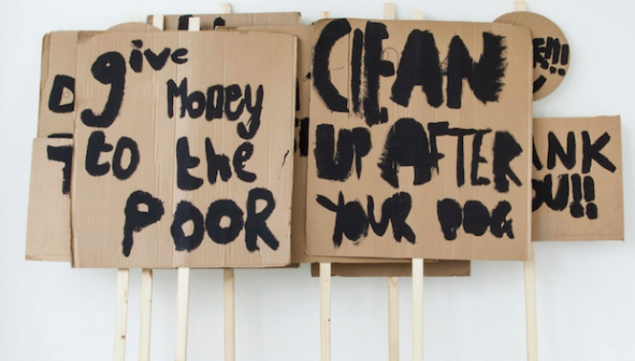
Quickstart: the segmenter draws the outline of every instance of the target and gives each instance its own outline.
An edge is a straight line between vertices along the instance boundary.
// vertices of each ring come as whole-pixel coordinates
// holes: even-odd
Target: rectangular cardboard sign
[[[293,166],[293,130],[296,57],[296,38],[282,34],[214,32],[187,32],[168,31],[152,33],[102,33],[78,43],[74,164],[71,188],[73,260],[76,267],[158,268],[165,267],[261,267],[284,266],[290,263],[290,218]]]
[[[535,118],[534,123],[533,187],[533,239],[537,241],[596,240],[624,240],[624,218],[620,116],[607,117],[575,118]]]
[[[532,44],[527,28],[496,24],[414,21],[377,21],[338,19],[316,22],[312,70],[312,86],[310,113],[307,184],[307,253],[311,255],[346,257],[424,258],[458,260],[526,260],[531,236],[531,218]]]
[[[279,25],[300,25],[301,21],[301,14],[298,12],[283,12],[281,13],[240,13],[218,14],[202,14],[164,15],[164,30],[188,30],[189,18],[194,17],[200,18],[200,30],[212,30],[218,27],[262,26]],[[150,14],[147,19],[147,24],[152,24],[154,16]]]

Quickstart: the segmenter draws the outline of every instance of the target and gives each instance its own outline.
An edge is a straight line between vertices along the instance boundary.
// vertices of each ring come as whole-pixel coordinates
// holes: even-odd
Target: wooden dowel
[[[412,14],[412,19],[415,20],[423,20],[424,18],[424,16],[423,11],[419,10],[414,10]]]
[[[234,299],[234,269],[224,269],[223,276],[224,274],[224,320],[225,354],[225,361],[235,361],[235,322]]]
[[[413,305],[412,309],[413,319],[413,361],[422,361],[424,348],[423,341],[423,304],[424,268],[423,259],[412,259],[412,289]]]
[[[133,15],[135,16],[129,16],[128,21],[129,22],[134,23],[141,22],[141,18],[139,16]]]
[[[178,268],[177,299],[176,340],[176,346],[175,361],[185,361],[187,357],[187,340],[189,297],[190,269],[188,268]]]
[[[533,241],[530,245],[530,260],[525,262],[524,263],[525,290],[527,341],[527,361],[538,361],[537,329],[537,316],[536,293],[535,261]]]
[[[527,6],[525,1],[515,1],[515,11],[527,11]]]
[[[329,19],[330,17],[330,12],[328,11],[324,11],[320,13],[320,19]]]
[[[141,292],[141,307],[140,336],[139,357],[139,361],[150,361],[151,330],[152,302],[153,290],[153,273],[152,269],[142,269]]]
[[[129,269],[119,269],[117,275],[117,285],[116,308],[115,333],[114,356],[114,361],[125,361],[126,345],[127,321],[128,300],[129,282]]]
[[[188,31],[199,31],[200,29],[200,18],[198,17],[190,17],[188,20]]]
[[[331,321],[331,263],[320,263],[320,330],[321,350],[320,348],[321,361],[330,361],[331,347],[331,339],[330,335],[331,331],[330,327]]]
[[[388,317],[389,321],[389,361],[399,361],[400,356],[399,355],[399,279],[396,277],[388,277],[388,284],[389,296],[388,303],[389,313]]]
[[[230,3],[222,3],[220,6],[220,13],[223,14],[228,14],[232,13],[232,7]]]
[[[385,3],[384,6],[384,19],[389,20],[395,20],[396,18],[396,13],[395,4],[393,3]]]
[[[152,21],[152,25],[157,28],[161,30],[164,30],[164,15],[153,15]]]

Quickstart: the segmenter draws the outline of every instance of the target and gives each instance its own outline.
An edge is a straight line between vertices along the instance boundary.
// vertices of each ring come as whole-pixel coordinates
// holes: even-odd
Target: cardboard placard
[[[526,28],[496,24],[407,21],[376,21],[337,19],[316,22],[310,111],[307,210],[307,253],[311,255],[465,260],[478,259],[503,260],[526,260],[530,236],[532,62],[531,36]]]
[[[204,14],[164,15],[164,30],[188,30],[188,24],[189,18],[194,17],[200,18],[200,30],[212,30],[218,27],[262,26],[279,25],[300,25],[301,21],[301,14],[298,12],[284,12],[280,13],[238,13],[216,14]],[[153,15],[147,16],[147,23],[152,25]]]
[[[534,137],[535,151],[533,159],[533,240],[540,241],[593,240],[624,240],[624,216],[621,150],[622,146],[621,139],[620,116],[608,117],[574,118],[535,118],[534,123]]]
[[[331,265],[331,276],[348,277],[412,277],[412,263],[360,264],[336,263]],[[447,261],[429,262],[425,261],[424,276],[429,277],[469,277],[471,272],[470,261]],[[319,277],[319,264],[313,263],[311,266],[311,277]]]
[[[26,259],[31,260],[54,261],[71,261],[70,224],[70,182],[72,150],[73,139],[57,138],[36,138],[33,142],[32,162],[27,226]]]
[[[529,28],[532,36],[533,47],[534,71],[533,91],[534,95],[534,100],[542,99],[552,93],[562,82],[568,72],[571,61],[571,52],[569,44],[562,30],[553,22],[542,15],[536,13],[525,11],[518,11],[505,14],[495,20],[496,23],[500,23],[523,26]]]
[[[246,34],[223,32],[169,32],[148,33],[102,33],[78,43],[74,166],[71,186],[73,261],[76,267],[158,268],[167,267],[258,267],[286,266],[290,260],[289,231],[293,167],[292,163],[296,38],[279,34]]]

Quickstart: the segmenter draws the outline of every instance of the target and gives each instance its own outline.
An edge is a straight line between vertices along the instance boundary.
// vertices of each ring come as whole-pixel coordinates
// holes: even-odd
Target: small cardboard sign
[[[527,28],[496,24],[409,21],[377,21],[337,19],[316,22],[312,72],[307,203],[307,254],[324,256],[452,259],[526,260],[531,236],[530,200],[531,182],[532,45]]]
[[[525,11],[518,11],[505,14],[496,19],[494,22],[522,26],[529,28],[532,36],[533,50],[534,74],[533,88],[534,100],[539,100],[551,94],[562,82],[568,72],[571,61],[571,52],[569,44],[562,30],[553,22],[542,15],[536,13]]]
[[[534,124],[533,185],[533,239],[539,241],[596,240],[624,240],[624,218],[620,116],[607,117],[577,118],[535,118]]]
[[[298,12],[283,12],[279,13],[243,13],[211,14],[202,14],[164,15],[164,30],[188,30],[189,19],[197,16],[200,20],[200,30],[213,30],[219,27],[263,26],[278,25],[300,25],[301,21],[301,14]],[[150,14],[147,19],[147,24],[152,24],[154,16]]]
[[[78,267],[158,268],[167,267],[257,267],[286,266],[290,260],[289,230],[293,171],[293,130],[296,57],[296,38],[280,34],[246,34],[223,32],[169,32],[150,33],[125,32],[100,34],[78,43],[74,164],[71,184],[73,255],[74,265]]]

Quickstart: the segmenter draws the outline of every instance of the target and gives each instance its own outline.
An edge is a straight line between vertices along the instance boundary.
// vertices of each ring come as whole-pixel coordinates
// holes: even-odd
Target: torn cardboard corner
[[[300,25],[301,21],[301,14],[297,12],[281,13],[239,13],[217,14],[200,14],[168,15],[164,15],[164,30],[188,30],[189,18],[194,17],[200,18],[200,30],[212,30],[218,27],[264,26],[277,25]],[[147,18],[147,23],[152,24],[154,16],[150,14]]]
[[[72,139],[35,138],[33,142],[32,160],[26,242],[26,260],[56,261],[71,261],[70,224],[70,196],[69,198],[72,149]]]
[[[342,257],[425,258],[452,260],[526,260],[531,239],[531,201],[532,67],[532,44],[528,30],[522,27],[497,24],[418,21],[375,21],[344,19],[328,19],[315,23],[310,112],[307,187],[306,253],[312,256]]]
[[[566,118],[535,118],[534,123],[534,137],[535,151],[533,159],[533,240],[538,241],[601,240],[624,240],[624,219],[621,126],[619,116],[612,117]]]
[[[331,275],[342,277],[412,277],[412,263],[403,264],[387,263],[385,264],[331,264]],[[424,276],[429,277],[470,277],[471,266],[469,261],[448,261],[428,262],[426,259],[424,270]],[[319,264],[313,263],[311,266],[311,277],[319,277]]]
[[[76,114],[74,139],[75,143],[71,191],[72,211],[73,262],[76,267],[150,268],[183,267],[278,267],[290,264],[290,218],[293,166],[293,129],[296,59],[296,39],[292,36],[277,34],[245,34],[226,32],[167,32],[105,33],[86,39],[78,45],[76,104],[81,113]],[[140,52],[131,54],[131,46]]]

